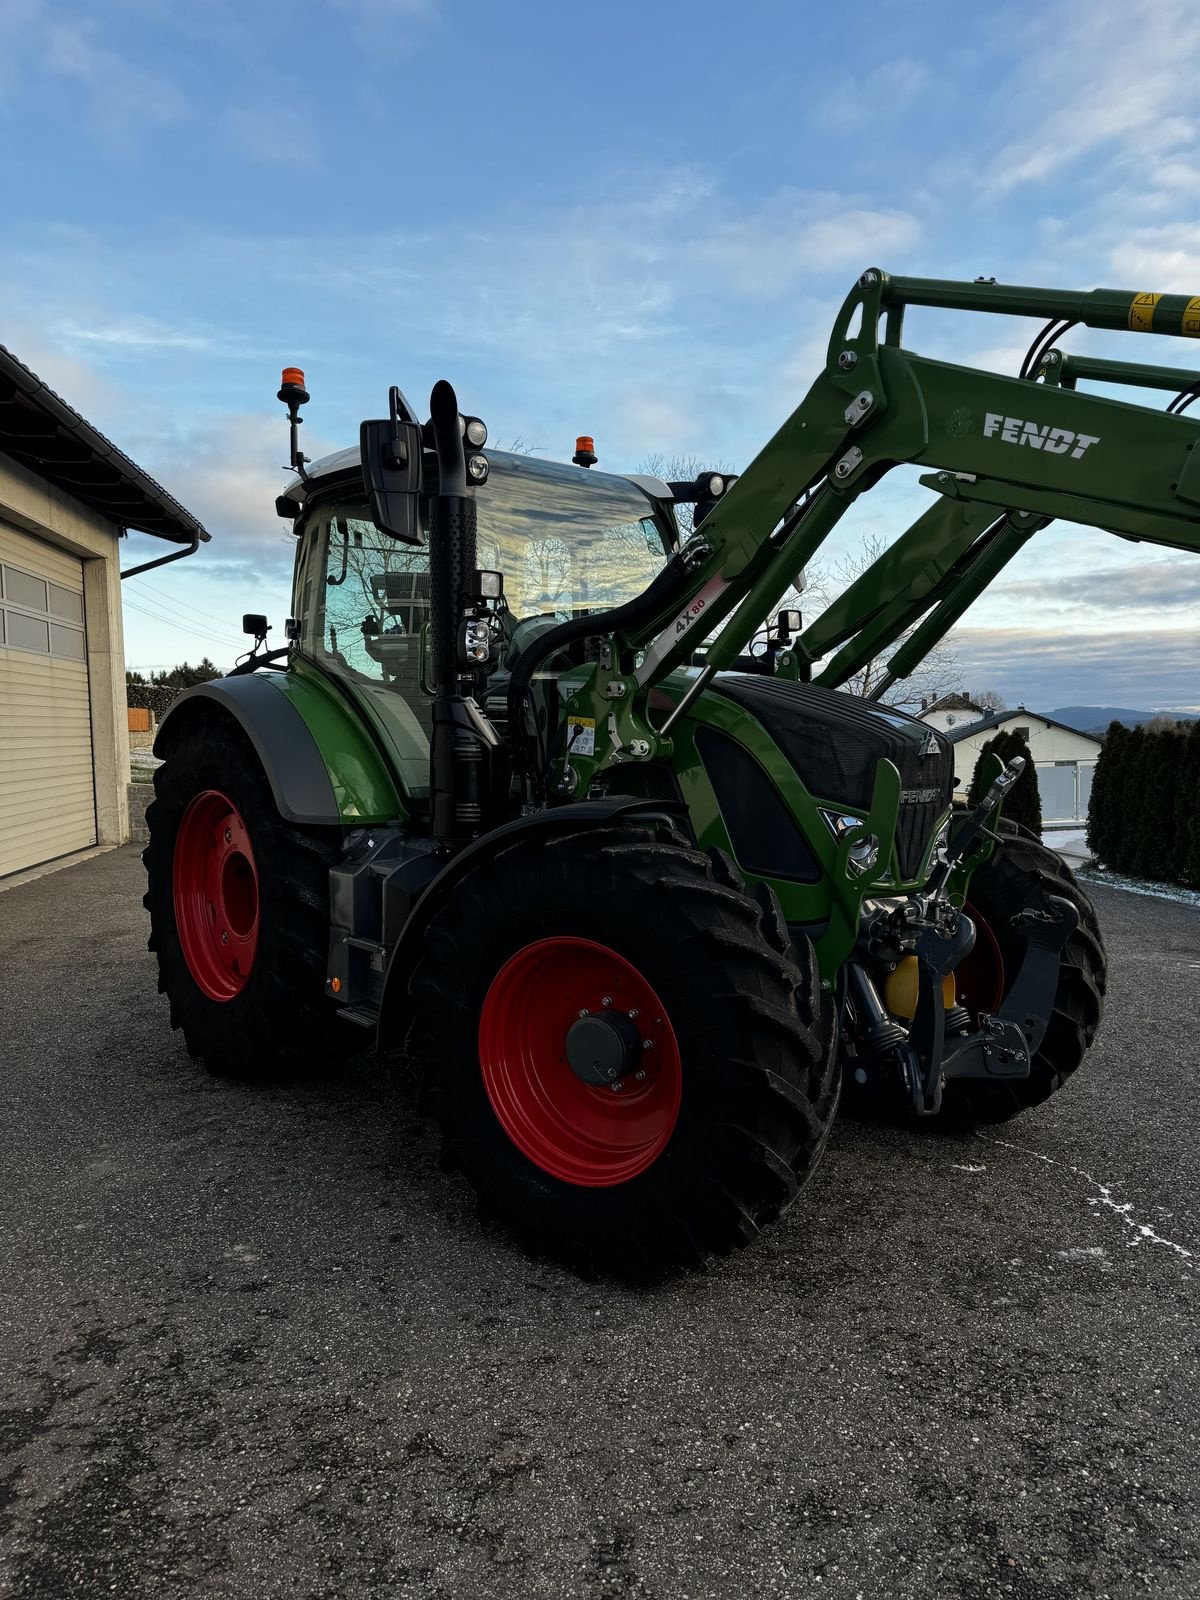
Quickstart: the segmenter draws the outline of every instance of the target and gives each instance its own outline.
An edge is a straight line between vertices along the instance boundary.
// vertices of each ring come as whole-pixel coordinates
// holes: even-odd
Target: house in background
[[[129,839],[128,734],[118,540],[130,528],[193,549],[210,537],[197,520],[0,345],[0,877],[95,845],[117,845]]]
[[[949,733],[955,728],[978,721],[986,715],[986,709],[975,702],[966,693],[950,693],[928,702],[923,702],[919,715],[920,720],[927,722],[940,731]]]
[[[1101,740],[1042,715],[1020,707],[985,715],[981,720],[945,730],[955,748],[956,788],[966,791],[984,744],[1000,730],[1018,732],[1028,741],[1036,769],[1044,823],[1048,825],[1082,824],[1086,819],[1095,765],[1101,749]]]

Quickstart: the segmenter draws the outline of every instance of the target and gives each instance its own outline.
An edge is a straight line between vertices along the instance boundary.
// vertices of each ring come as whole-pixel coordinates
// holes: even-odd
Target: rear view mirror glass
[[[381,531],[408,544],[420,545],[426,542],[420,516],[420,499],[422,472],[422,444],[420,427],[414,423],[381,419],[361,423],[360,444],[362,471],[371,507],[372,519]]]

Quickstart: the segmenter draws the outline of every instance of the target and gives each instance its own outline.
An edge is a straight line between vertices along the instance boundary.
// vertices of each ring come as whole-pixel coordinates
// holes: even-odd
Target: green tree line
[[[147,675],[136,669],[126,671],[127,706],[149,709],[157,720],[161,720],[179,693],[186,689],[224,675],[221,670],[206,655],[195,667],[186,661],[172,668]]]
[[[1089,808],[1086,842],[1094,857],[1111,870],[1157,882],[1200,888],[1200,723],[1129,728],[1117,722],[1110,724],[1096,767]]]

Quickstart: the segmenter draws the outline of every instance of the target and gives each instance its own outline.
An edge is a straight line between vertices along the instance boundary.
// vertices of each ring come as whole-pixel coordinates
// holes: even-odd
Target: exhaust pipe
[[[430,433],[438,464],[438,489],[429,499],[430,675],[434,692],[430,759],[431,831],[436,840],[448,846],[471,838],[490,825],[500,738],[473,698],[462,694],[465,665],[460,659],[459,640],[476,567],[476,503],[469,493],[461,422],[455,390],[443,379],[431,391]]]

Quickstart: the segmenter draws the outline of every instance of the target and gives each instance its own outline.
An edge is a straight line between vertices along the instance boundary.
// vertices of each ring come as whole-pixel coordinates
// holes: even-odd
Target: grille
[[[903,712],[833,690],[758,675],[730,673],[718,676],[709,692],[731,700],[754,717],[774,741],[812,795],[820,801],[864,811],[869,807],[877,762],[883,756],[893,762],[901,775],[902,793],[897,840],[898,867],[906,880],[914,878],[919,869],[936,821],[950,806],[953,787],[953,747],[945,736]]]

